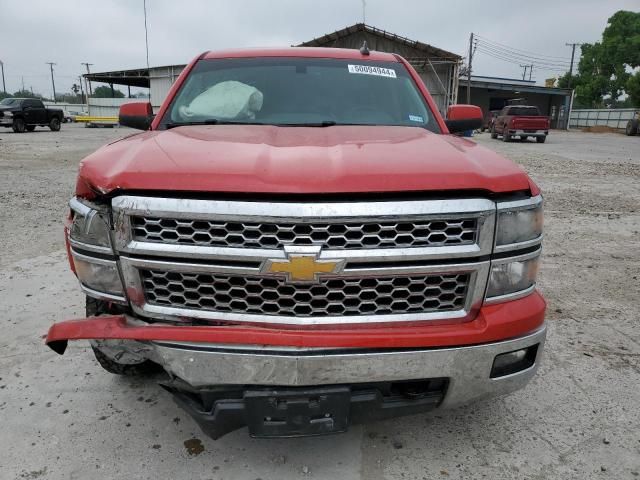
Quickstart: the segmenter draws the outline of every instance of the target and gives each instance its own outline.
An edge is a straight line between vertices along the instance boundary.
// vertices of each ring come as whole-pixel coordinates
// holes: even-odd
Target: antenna
[[[363,24],[366,24],[366,0],[362,0],[362,14]]]
[[[360,51],[361,54],[366,56],[370,55],[370,52],[368,48],[366,40],[364,42],[363,40],[363,45],[361,46]]]

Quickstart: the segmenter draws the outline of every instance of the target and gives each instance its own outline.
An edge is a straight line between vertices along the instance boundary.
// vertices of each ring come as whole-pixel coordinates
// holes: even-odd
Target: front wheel
[[[24,133],[26,129],[26,125],[23,119],[19,118],[15,118],[13,121],[12,127],[14,132],[17,133]]]
[[[143,376],[158,373],[162,371],[162,367],[156,363],[149,360],[146,360],[139,363],[132,363],[126,364],[120,363],[114,360],[100,349],[98,345],[92,345],[92,349],[96,359],[103,369],[112,374],[128,376]],[[86,316],[95,316],[103,314],[115,314],[120,313],[117,308],[112,306],[105,302],[90,297],[86,297]]]
[[[59,119],[56,117],[55,117],[51,119],[49,123],[49,127],[51,131],[59,131],[61,127],[60,119]]]
[[[628,136],[634,136],[638,134],[639,128],[639,121],[634,119],[630,120],[629,120],[626,126],[625,130],[625,134]]]
[[[491,129],[491,138],[493,139],[497,139],[498,137],[498,135],[496,131],[495,130],[495,124]]]
[[[511,140],[511,136],[505,131],[503,134],[503,139],[502,137],[503,142],[510,142]]]
[[[539,136],[541,137],[536,137],[537,144],[538,143],[545,143],[546,140],[546,136]]]

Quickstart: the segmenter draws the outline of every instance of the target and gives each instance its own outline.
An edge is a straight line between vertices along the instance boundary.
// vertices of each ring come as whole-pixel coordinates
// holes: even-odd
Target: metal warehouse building
[[[418,41],[411,40],[362,23],[351,26],[302,43],[296,46],[330,47],[335,48],[360,48],[366,39],[369,49],[400,54],[414,66],[429,89],[441,112],[444,113],[449,105],[457,103],[458,87],[458,70],[461,60],[460,56]],[[150,99],[154,108],[159,107],[166,97],[169,89],[185,66],[185,64],[166,66],[85,74],[84,77],[89,81],[132,87],[144,87],[150,89]]]

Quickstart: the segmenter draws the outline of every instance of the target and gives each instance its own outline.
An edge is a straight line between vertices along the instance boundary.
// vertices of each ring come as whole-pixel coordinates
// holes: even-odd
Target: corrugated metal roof
[[[427,54],[428,56],[459,61],[462,57],[458,55],[421,42],[417,41],[362,23],[355,24],[336,31],[299,44],[298,46],[323,47],[332,44],[337,40],[359,32],[365,32],[369,34],[381,37],[419,50]]]

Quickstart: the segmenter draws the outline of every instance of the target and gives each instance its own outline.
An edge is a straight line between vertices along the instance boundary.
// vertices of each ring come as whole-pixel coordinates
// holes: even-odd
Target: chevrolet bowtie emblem
[[[285,252],[287,256],[287,260],[273,259],[266,260],[263,265],[261,272],[267,274],[281,274],[286,275],[287,282],[315,283],[319,281],[319,275],[324,274],[339,273],[344,265],[344,260],[319,260],[320,248],[314,247],[285,247]]]

